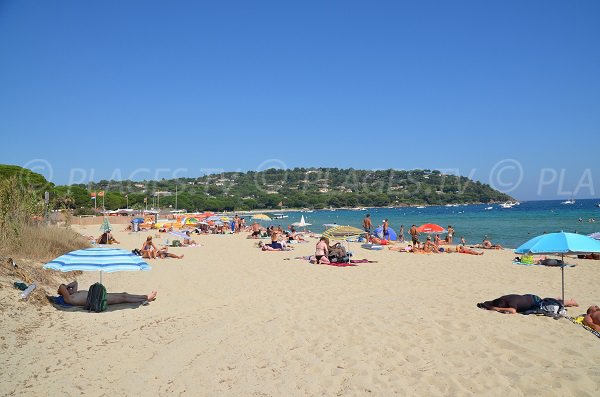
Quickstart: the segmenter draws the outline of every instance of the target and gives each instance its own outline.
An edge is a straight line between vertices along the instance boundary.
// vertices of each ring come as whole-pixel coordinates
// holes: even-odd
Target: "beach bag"
[[[523,255],[520,260],[521,263],[526,264],[534,264],[534,259],[533,255]]]
[[[562,316],[566,314],[566,310],[562,302],[556,299],[552,298],[545,298],[540,301],[539,307],[539,313],[544,315],[553,317]]]
[[[142,253],[140,249],[135,249],[131,251],[133,252],[132,253],[138,256],[142,256]]]
[[[172,243],[172,247],[179,247],[181,246],[181,242],[178,240],[173,240]]]
[[[562,316],[566,315],[566,310],[562,302],[556,299],[552,298],[543,298],[534,309],[526,311],[522,314],[532,314],[548,316],[557,319]]]
[[[91,285],[88,291],[88,295],[84,309],[89,311],[93,311],[97,313],[107,310],[107,294],[106,289],[101,283],[96,283]]]

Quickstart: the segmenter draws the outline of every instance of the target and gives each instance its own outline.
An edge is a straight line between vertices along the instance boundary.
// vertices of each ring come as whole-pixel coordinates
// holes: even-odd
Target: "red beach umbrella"
[[[427,223],[429,224],[424,224],[418,227],[417,230],[419,233],[436,234],[441,233],[445,233],[446,231],[444,228],[436,224],[435,224]]]

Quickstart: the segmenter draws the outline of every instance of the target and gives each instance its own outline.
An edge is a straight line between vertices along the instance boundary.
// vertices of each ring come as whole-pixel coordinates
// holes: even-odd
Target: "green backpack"
[[[83,308],[89,311],[93,311],[98,313],[106,310],[108,305],[107,302],[107,294],[106,289],[101,283],[96,283],[91,285],[89,289],[85,307]]]

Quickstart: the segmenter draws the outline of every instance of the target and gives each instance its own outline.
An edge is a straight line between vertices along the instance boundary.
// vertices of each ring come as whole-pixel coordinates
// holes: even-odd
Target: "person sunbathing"
[[[118,244],[121,243],[117,241],[112,234],[110,229],[109,229],[103,233],[96,241],[97,244]]]
[[[493,244],[486,236],[483,240],[481,248],[488,249],[503,249],[503,247],[499,244]]]
[[[430,237],[428,236],[423,248],[424,252],[429,253],[438,253],[440,252],[438,247],[432,242]]]
[[[482,255],[485,253],[483,252],[479,252],[466,247],[461,245],[458,245],[457,248],[457,252],[460,253],[474,255]]]
[[[178,255],[168,252],[168,247],[163,247],[156,252],[158,258],[163,259],[170,258],[183,259],[184,255]]]
[[[157,252],[158,250],[157,248],[154,244],[152,240],[152,236],[148,236],[141,249],[142,255],[143,258],[150,259],[156,259]]]
[[[186,237],[183,240],[183,244],[184,246],[197,245],[197,242],[191,238],[191,233],[189,230],[185,232]]]
[[[65,303],[75,306],[85,306],[87,301],[88,291],[82,290],[78,290],[78,285],[76,281],[74,281],[68,284],[61,284],[58,289],[58,294],[62,296]],[[156,299],[157,291],[153,291],[147,295],[133,295],[125,292],[119,293],[107,293],[107,305],[125,303],[141,303],[154,301]]]
[[[523,313],[537,308],[542,300],[539,296],[531,294],[520,295],[514,294],[506,295],[490,301],[482,302],[477,304],[477,307],[488,310],[497,311],[501,313],[506,313],[510,314]],[[578,303],[572,299],[567,300],[563,303],[561,299],[556,299],[566,307],[578,306]]]
[[[261,233],[260,226],[257,222],[255,222],[251,225],[251,229],[252,233],[246,237],[249,239],[257,239],[261,237]]]
[[[258,243],[258,248],[259,248],[263,251],[287,251],[292,250],[288,248],[281,245],[283,244],[277,243],[266,244],[262,241]]]
[[[583,320],[583,323],[587,326],[595,330],[600,332],[600,308],[596,305],[594,305],[589,307]]]
[[[329,264],[330,262],[328,257],[329,251],[329,240],[325,237],[321,237],[316,245],[315,250],[315,259],[317,264]]]
[[[405,247],[399,246],[391,246],[387,248],[391,251],[404,252],[412,252],[413,250],[412,244],[411,246],[410,244]]]

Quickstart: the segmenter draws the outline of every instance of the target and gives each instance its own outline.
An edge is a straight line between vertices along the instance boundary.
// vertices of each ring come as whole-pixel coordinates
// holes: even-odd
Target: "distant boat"
[[[512,206],[517,205],[514,203],[509,201],[501,204],[500,203],[500,207],[504,209],[508,209],[514,207]]]
[[[415,208],[419,209],[423,209],[426,207],[424,206],[418,206]]]
[[[574,199],[571,199],[561,202],[561,204],[566,205],[572,205],[576,203]]]
[[[283,219],[288,218],[288,215],[282,214],[273,214],[272,220],[273,219]]]
[[[599,207],[600,207],[600,203],[597,203],[596,206]]]
[[[484,209],[486,210],[493,210],[493,207],[491,206],[489,206]]]

